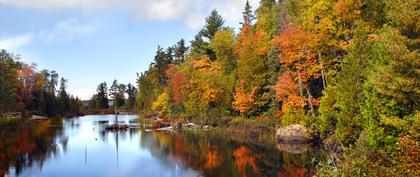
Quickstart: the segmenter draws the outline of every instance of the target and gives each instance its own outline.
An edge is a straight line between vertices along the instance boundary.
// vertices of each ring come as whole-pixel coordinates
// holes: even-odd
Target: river
[[[126,131],[114,132],[105,131],[103,127],[114,122],[114,115],[92,115],[68,119],[56,119],[44,121],[31,121],[23,123],[12,123],[0,126],[0,176],[39,177],[157,177],[193,177],[197,176],[224,177],[246,176],[250,177],[267,176],[312,176],[316,164],[322,153],[315,148],[307,147],[303,148],[279,144],[271,138],[247,137],[221,130],[185,130],[181,132],[164,132],[148,131],[142,128],[131,128]],[[134,127],[138,125],[137,116],[127,115],[121,115],[118,120]]]

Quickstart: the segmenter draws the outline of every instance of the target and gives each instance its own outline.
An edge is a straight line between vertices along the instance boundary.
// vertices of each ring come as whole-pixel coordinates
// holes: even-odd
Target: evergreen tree
[[[127,87],[125,84],[119,84],[117,88],[117,92],[116,99],[117,107],[119,108],[123,106],[126,102],[125,95]]]
[[[201,57],[203,55],[207,55],[212,61],[216,60],[216,55],[214,51],[211,48],[209,43],[212,41],[217,31],[219,31],[225,28],[224,25],[224,21],[220,14],[215,10],[213,10],[210,15],[206,19],[206,23],[204,27],[199,32],[191,43],[192,43],[192,47],[193,51],[197,57]]]
[[[67,94],[66,89],[67,85],[66,87],[67,80],[62,77],[60,81],[60,85],[58,99],[58,106],[59,114],[63,114],[69,112],[70,108],[70,99],[68,93]]]
[[[130,82],[127,86],[126,92],[128,96],[127,102],[126,103],[126,107],[129,109],[131,109],[135,108],[135,102],[138,92],[136,88],[135,88]]]
[[[17,69],[19,65],[19,63],[15,62],[15,59],[12,54],[9,53],[5,50],[1,50],[0,53],[0,108],[0,113],[5,112],[13,111],[17,111],[18,109],[18,104],[16,99],[17,93],[17,86],[18,82],[17,77]]]
[[[251,5],[250,5],[248,0],[247,1],[245,5],[245,8],[243,12],[243,19],[244,21],[240,23],[244,25],[245,24],[252,24],[252,23],[256,18],[253,12]]]
[[[186,46],[186,43],[184,39],[181,39],[181,40],[177,42],[178,43],[174,46],[175,58],[175,63],[179,65],[184,62],[185,62],[185,58],[188,51],[189,47]]]
[[[224,28],[224,24],[225,22],[220,14],[214,9],[211,13],[206,19],[206,23],[204,27],[200,32],[203,37],[207,38],[208,41],[211,41],[216,33],[216,32],[221,30]]]
[[[98,107],[101,109],[105,109],[109,108],[108,101],[109,103],[108,96],[108,90],[106,82],[103,82],[99,84],[97,88],[97,93],[96,98],[98,103]]]

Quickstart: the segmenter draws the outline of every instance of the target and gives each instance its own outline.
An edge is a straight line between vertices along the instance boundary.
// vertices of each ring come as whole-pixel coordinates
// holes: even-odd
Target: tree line
[[[80,99],[71,95],[66,91],[67,87],[67,80],[62,77],[55,71],[44,70],[38,71],[36,64],[27,64],[20,61],[20,57],[13,54],[5,50],[0,50],[0,114],[2,115],[13,112],[20,112],[27,116],[34,114],[51,117],[55,116],[76,115],[80,114],[81,112],[82,103]]]
[[[88,107],[89,110],[107,109],[110,108],[110,101],[112,101],[112,104],[116,104],[117,108],[121,108],[131,110],[135,109],[136,102],[135,102],[137,95],[138,91],[136,87],[130,83],[126,84],[119,84],[117,80],[115,79],[109,89],[106,82],[100,83],[97,87],[97,93],[92,96],[89,102]]]
[[[337,159],[343,164],[338,166],[326,164],[323,168],[325,174],[336,175],[355,175],[359,173],[366,175],[390,174],[403,176],[412,175],[420,156],[418,149],[420,84],[419,35],[419,3],[415,0],[386,0],[382,1],[370,0],[261,0],[258,8],[254,11],[247,1],[245,5],[240,31],[237,35],[232,28],[225,26],[223,19],[216,10],[212,11],[203,27],[196,35],[188,47],[183,39],[173,46],[166,49],[158,47],[155,57],[148,70],[138,75],[138,85],[139,91],[136,101],[136,107],[141,112],[158,112],[175,120],[186,118],[194,120],[217,121],[224,116],[240,116],[258,121],[268,119],[278,120],[276,126],[299,124],[306,126],[323,140],[339,144],[344,149],[348,149],[342,157]]]

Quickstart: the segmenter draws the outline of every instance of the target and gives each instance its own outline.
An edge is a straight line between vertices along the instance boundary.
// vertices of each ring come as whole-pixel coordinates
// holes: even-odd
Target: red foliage
[[[187,95],[189,91],[189,87],[190,83],[186,76],[182,73],[178,71],[176,65],[172,64],[170,64],[169,67],[170,68],[166,70],[165,73],[168,79],[168,89],[171,91],[172,95],[172,99],[173,99],[175,103],[179,104],[182,102],[182,98],[186,95]]]

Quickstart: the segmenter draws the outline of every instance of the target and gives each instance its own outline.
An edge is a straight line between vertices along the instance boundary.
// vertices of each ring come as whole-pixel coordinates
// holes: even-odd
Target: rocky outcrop
[[[292,125],[288,126],[277,129],[276,134],[276,136],[280,141],[294,143],[303,143],[308,142],[312,140],[312,137],[306,127],[305,127],[301,125]]]

